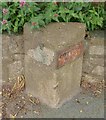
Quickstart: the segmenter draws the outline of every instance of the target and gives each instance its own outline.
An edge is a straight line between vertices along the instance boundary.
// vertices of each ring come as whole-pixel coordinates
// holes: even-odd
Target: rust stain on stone
[[[67,63],[74,60],[80,56],[80,54],[81,56],[84,50],[83,42],[81,42],[79,43],[64,50],[58,52],[57,57],[57,68],[59,68],[63,66]]]

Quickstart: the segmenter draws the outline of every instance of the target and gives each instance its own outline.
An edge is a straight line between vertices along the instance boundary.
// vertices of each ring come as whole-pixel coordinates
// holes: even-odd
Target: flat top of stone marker
[[[52,23],[48,25],[47,26],[46,28],[42,28],[42,41],[43,43],[52,47],[58,48],[61,47],[59,48],[64,47],[70,45],[77,44],[79,42],[83,40],[85,32],[85,25],[80,23],[73,23],[69,22],[71,23]]]
[[[78,43],[84,39],[85,33],[85,24],[76,22],[67,22],[69,23],[59,22],[60,23],[54,22],[56,23],[52,23],[48,24],[44,29],[44,27],[40,28],[40,32],[39,30],[34,30],[32,31],[32,35],[36,36],[35,37],[35,41],[39,41],[39,43],[43,43],[44,45],[44,46],[57,51],[60,49],[60,50],[68,47],[69,46],[74,45]],[[37,36],[39,37],[36,37]]]

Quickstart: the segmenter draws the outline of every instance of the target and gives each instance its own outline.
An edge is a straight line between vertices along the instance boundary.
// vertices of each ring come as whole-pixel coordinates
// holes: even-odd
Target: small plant
[[[2,23],[1,21],[2,27],[2,31],[6,31],[10,33],[13,32],[19,32],[23,30],[23,27],[26,22],[30,22],[31,23],[31,27],[35,29],[39,29],[40,27],[44,27],[48,24],[52,22],[78,22],[85,23],[87,27],[88,30],[103,29],[106,25],[105,21],[106,19],[106,12],[104,8],[104,3],[98,3],[98,5],[95,5],[91,3],[81,2],[43,2],[39,3],[33,2],[25,2],[25,0],[22,0],[18,2],[3,2],[1,3],[2,7]]]
[[[22,1],[18,2],[10,2],[8,3],[4,2],[0,3],[2,4],[2,14],[3,12],[2,16],[3,14],[2,21],[2,30],[5,31],[10,32],[8,33],[12,32],[16,32],[14,33],[22,31],[23,27],[26,22],[29,22],[30,19],[36,15],[36,13],[39,9],[40,8],[36,5],[38,4],[34,2],[30,3],[26,3],[25,1]]]

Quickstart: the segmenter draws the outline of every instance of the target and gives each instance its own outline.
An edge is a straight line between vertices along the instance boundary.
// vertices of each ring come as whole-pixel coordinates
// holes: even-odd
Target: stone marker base
[[[83,51],[83,41],[85,33],[85,27],[83,24],[75,23],[54,23],[49,25],[44,29],[43,27],[41,31],[33,31],[29,33],[28,32],[26,28],[27,27],[28,29],[28,25],[25,25],[24,33],[25,41],[25,53],[26,51],[25,60],[25,67],[26,87],[26,91],[36,97],[39,98],[42,103],[44,103],[53,108],[57,108],[61,106],[64,102],[76,95],[80,90],[80,84],[82,71]],[[30,36],[30,39],[26,36]]]
[[[74,96],[79,92],[80,92],[80,84],[82,68],[82,57],[76,60],[72,63],[70,65],[66,65],[61,68],[62,69],[54,70],[48,69],[45,65],[41,64],[41,65],[33,60],[30,56],[26,56],[25,60],[26,62],[25,66],[26,72],[25,71],[26,77],[26,89],[27,93],[29,93],[38,98],[39,98],[42,103],[45,103],[51,107],[56,108],[57,108],[68,99],[72,98]]]

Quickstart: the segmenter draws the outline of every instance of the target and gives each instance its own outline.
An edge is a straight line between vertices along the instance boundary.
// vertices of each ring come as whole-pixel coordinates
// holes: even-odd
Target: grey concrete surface
[[[104,118],[104,94],[103,92],[100,96],[96,97],[92,96],[89,92],[85,93],[83,91],[80,93],[71,100],[67,102],[61,107],[58,109],[49,108],[48,106],[44,105],[39,105],[39,111],[40,111],[38,116],[38,114],[34,112],[36,108],[36,105],[34,108],[34,105],[30,106],[31,111],[27,112],[27,114],[25,115],[21,114],[18,116],[16,117],[21,117],[19,116],[26,118]]]

